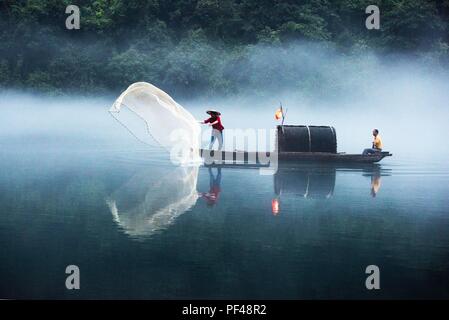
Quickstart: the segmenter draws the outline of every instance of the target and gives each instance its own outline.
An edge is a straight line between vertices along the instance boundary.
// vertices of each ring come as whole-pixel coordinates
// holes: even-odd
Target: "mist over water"
[[[336,128],[339,152],[358,153],[371,144],[371,129],[378,128],[384,141],[384,148],[402,158],[445,159],[449,153],[446,141],[449,130],[447,126],[449,93],[449,71],[440,65],[422,58],[401,56],[379,57],[368,52],[342,54],[329,47],[309,44],[291,44],[287,50],[256,45],[250,52],[248,62],[235,68],[233,81],[241,83],[239,92],[225,96],[204,97],[199,92],[196,99],[179,97],[176,91],[166,92],[200,120],[206,118],[205,110],[210,107],[220,110],[225,128],[230,129],[262,128],[270,129],[275,127],[274,112],[281,103],[287,111],[286,124],[331,125]],[[0,138],[3,144],[20,138],[21,143],[54,142],[53,146],[64,147],[71,145],[86,146],[96,144],[115,146],[134,144],[129,133],[108,115],[107,110],[120,92],[112,93],[106,97],[87,97],[77,96],[52,97],[9,90],[0,92],[0,106],[2,114],[0,121]],[[141,79],[150,83],[152,79]]]

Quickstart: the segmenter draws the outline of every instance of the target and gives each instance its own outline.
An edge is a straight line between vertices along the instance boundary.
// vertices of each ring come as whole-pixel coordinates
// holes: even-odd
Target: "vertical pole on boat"
[[[283,126],[285,118],[284,112],[283,109],[282,102],[280,102],[280,108],[282,116],[282,120],[281,125]]]
[[[284,128],[283,126],[285,118],[283,109],[282,102],[280,102],[280,108],[282,117],[281,128],[282,134],[284,134]]]

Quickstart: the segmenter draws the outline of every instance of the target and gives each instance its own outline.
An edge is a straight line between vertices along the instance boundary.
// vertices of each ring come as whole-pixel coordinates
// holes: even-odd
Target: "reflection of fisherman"
[[[218,139],[218,150],[222,150],[223,140],[223,136],[222,132],[224,129],[223,125],[222,125],[220,117],[221,113],[215,110],[209,110],[205,112],[211,116],[207,119],[203,121],[204,124],[208,123],[212,128],[211,139],[209,147],[211,150],[216,139],[217,141]]]
[[[381,176],[379,171],[375,171],[371,176],[371,193],[372,197],[376,197],[381,185]]]
[[[373,133],[374,139],[372,144],[372,148],[365,149],[363,152],[363,155],[375,154],[381,152],[383,147],[382,141],[379,135],[379,131],[378,129],[374,129],[372,135]]]
[[[219,166],[217,169],[217,173],[216,177],[214,177],[211,166],[209,168],[210,188],[209,192],[200,194],[203,199],[205,199],[206,202],[208,206],[212,206],[216,204],[218,201],[221,190],[220,183],[221,185],[221,169]]]

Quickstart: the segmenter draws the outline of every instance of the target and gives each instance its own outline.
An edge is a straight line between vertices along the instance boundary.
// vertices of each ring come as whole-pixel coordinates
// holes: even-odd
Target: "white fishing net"
[[[109,110],[111,114],[137,138],[142,141],[148,143],[146,137],[140,133],[136,127],[129,125],[125,119],[119,116],[125,107],[145,123],[145,134],[151,136],[154,141],[169,151],[173,162],[181,163],[194,162],[200,161],[199,151],[200,147],[200,138],[201,130],[200,126],[193,116],[185,109],[171,98],[168,94],[156,87],[146,82],[139,82],[131,85],[120,95]]]

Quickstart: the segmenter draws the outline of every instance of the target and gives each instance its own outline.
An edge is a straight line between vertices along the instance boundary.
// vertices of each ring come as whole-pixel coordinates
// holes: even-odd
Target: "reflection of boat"
[[[289,194],[309,198],[328,198],[332,196],[334,190],[336,175],[336,167],[310,167],[308,168],[282,168],[278,170],[274,176],[274,190],[276,195],[280,196],[285,194]]]
[[[134,176],[111,195],[107,201],[115,222],[128,234],[135,237],[148,236],[165,229],[169,226],[183,213],[188,210],[196,203],[198,196],[197,191],[198,167],[167,167],[165,168],[160,168],[156,173],[153,169],[146,172],[140,172]]]
[[[349,171],[360,172],[364,176],[370,177],[371,181],[371,196],[376,197],[381,185],[381,175],[389,175],[389,172],[381,169],[380,165],[376,164],[364,164],[342,165],[340,164],[315,166],[317,165],[294,165],[290,164],[280,166],[274,176],[274,190],[276,197],[272,199],[272,211],[273,215],[278,215],[281,211],[281,199],[285,196],[292,196],[311,199],[322,198],[332,198],[336,180],[336,174],[339,170],[340,172]]]

